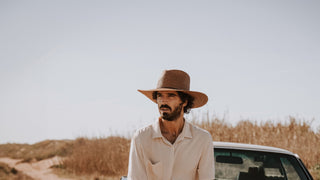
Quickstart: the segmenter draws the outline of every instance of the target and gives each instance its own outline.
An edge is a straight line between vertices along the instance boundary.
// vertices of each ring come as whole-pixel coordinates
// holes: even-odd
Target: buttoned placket
[[[170,176],[168,180],[175,180],[173,179],[172,178],[173,172],[172,172],[174,164],[175,156],[176,152],[174,151],[176,150],[178,145],[181,143],[184,138],[184,135],[181,133],[173,144],[172,144],[164,137],[163,136],[161,137],[163,141],[168,147],[170,150],[170,158],[171,160],[169,165],[167,165],[171,168],[168,168],[172,171],[167,173],[171,175]]]
[[[165,173],[166,175],[170,174],[170,178],[169,176],[168,180],[171,180],[171,177],[173,173],[172,170],[173,170],[174,160],[173,162],[174,158],[174,154],[175,155],[174,151],[175,151],[174,145],[169,142],[165,137],[161,136],[163,143],[167,146],[169,153],[170,151],[169,155],[170,163],[166,165],[170,171],[170,172]]]

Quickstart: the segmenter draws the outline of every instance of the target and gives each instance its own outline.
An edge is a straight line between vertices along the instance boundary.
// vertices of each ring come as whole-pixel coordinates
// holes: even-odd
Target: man
[[[132,138],[129,161],[128,176],[128,180],[193,180],[197,179],[202,180],[210,180],[214,179],[214,163],[212,138],[210,134],[206,131],[190,124],[184,118],[184,113],[188,113],[191,108],[197,108],[202,106],[207,103],[208,97],[203,93],[189,90],[190,82],[190,78],[188,74],[180,70],[165,70],[159,80],[156,89],[150,90],[138,90],[158,105],[160,116],[159,120],[153,124],[137,131]]]

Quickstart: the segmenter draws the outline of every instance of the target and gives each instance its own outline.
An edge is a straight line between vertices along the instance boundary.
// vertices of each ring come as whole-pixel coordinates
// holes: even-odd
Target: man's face
[[[177,119],[178,117],[183,116],[183,110],[184,106],[186,106],[187,102],[183,103],[180,98],[177,92],[173,91],[160,91],[162,92],[157,92],[157,102],[159,111],[162,119],[170,121],[173,121]]]

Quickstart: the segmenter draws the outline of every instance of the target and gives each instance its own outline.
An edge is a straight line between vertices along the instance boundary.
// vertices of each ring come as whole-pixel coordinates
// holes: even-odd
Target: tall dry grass
[[[96,139],[81,138],[75,139],[73,151],[71,155],[63,161],[63,165],[69,170],[76,174],[96,174],[112,176],[120,176],[126,174],[127,170],[129,154],[130,144],[130,140],[124,138],[118,137],[110,137],[106,138],[94,138]]]

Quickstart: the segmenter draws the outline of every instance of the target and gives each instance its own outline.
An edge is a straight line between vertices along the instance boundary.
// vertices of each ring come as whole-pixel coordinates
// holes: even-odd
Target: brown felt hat
[[[156,99],[153,99],[153,95],[152,95],[154,91],[180,91],[190,95],[194,98],[193,107],[191,108],[197,108],[202,106],[206,104],[208,100],[208,98],[206,94],[200,92],[194,91],[190,91],[190,77],[186,72],[179,70],[164,70],[158,82],[156,89],[146,90],[137,90],[146,96],[151,100],[156,103],[157,103]]]

